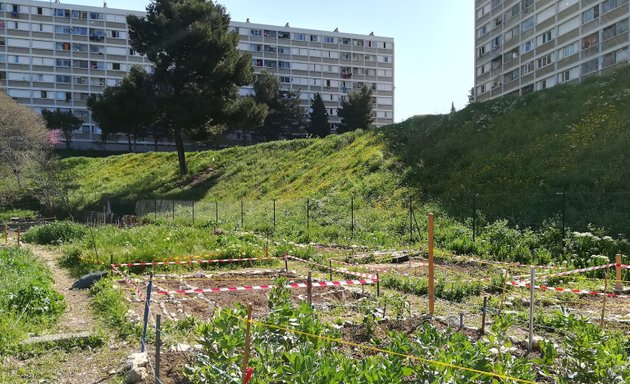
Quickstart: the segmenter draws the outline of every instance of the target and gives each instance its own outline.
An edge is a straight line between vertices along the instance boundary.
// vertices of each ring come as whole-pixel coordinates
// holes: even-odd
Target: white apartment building
[[[522,94],[551,87],[560,83],[577,82],[586,77],[614,70],[618,66],[629,62],[628,50],[630,38],[629,25],[630,12],[628,0],[476,0],[475,30],[475,94],[478,102],[504,95]]]
[[[15,0],[10,2],[0,2],[0,88],[20,103],[40,112],[44,109],[70,110],[86,122],[74,138],[75,142],[92,143],[100,141],[100,131],[91,118],[86,102],[89,95],[102,92],[105,86],[116,86],[132,65],[140,65],[151,71],[151,64],[147,59],[131,49],[128,41],[127,14],[141,15],[145,13],[127,10],[27,0]],[[283,89],[298,89],[305,108],[310,106],[310,100],[317,91],[321,94],[327,106],[331,122],[335,127],[339,122],[336,109],[348,93],[366,84],[374,89],[375,103],[374,118],[377,126],[393,123],[394,113],[394,42],[392,38],[304,29],[239,22],[232,22],[231,27],[241,35],[239,49],[252,53],[255,71],[268,70],[278,75]],[[246,86],[241,93],[245,95],[252,91]]]

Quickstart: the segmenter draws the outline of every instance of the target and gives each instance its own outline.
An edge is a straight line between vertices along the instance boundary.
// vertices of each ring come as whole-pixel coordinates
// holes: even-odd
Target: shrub
[[[24,234],[23,238],[24,242],[43,245],[55,245],[69,242],[77,239],[81,239],[87,234],[87,229],[85,226],[69,221],[59,221],[51,223],[32,227]]]
[[[63,301],[63,296],[44,284],[35,282],[31,285],[21,288],[15,293],[9,294],[8,306],[17,313],[22,313],[29,316],[47,316],[54,319],[58,317],[66,307]]]

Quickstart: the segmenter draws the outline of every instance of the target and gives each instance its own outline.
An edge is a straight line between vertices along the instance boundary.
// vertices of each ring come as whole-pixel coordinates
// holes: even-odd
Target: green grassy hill
[[[101,158],[68,158],[63,160],[76,183],[70,197],[79,209],[97,207],[106,199],[131,212],[135,200],[153,198],[190,200],[289,199],[315,197],[348,198],[351,194],[373,200],[380,199],[402,201],[410,189],[421,192],[425,199],[435,199],[454,216],[465,218],[472,214],[472,194],[478,194],[475,203],[480,215],[488,219],[509,218],[515,224],[536,225],[549,218],[559,218],[564,209],[567,225],[577,229],[585,228],[590,223],[630,234],[630,67],[625,67],[610,76],[591,78],[579,85],[562,85],[522,97],[507,97],[483,103],[477,103],[453,114],[414,117],[402,123],[376,130],[318,139],[281,142],[188,154],[191,176],[179,178],[175,153],[131,154]]]

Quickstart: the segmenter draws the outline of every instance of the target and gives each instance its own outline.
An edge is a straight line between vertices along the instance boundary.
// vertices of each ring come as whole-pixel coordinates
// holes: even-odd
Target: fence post
[[[310,202],[309,198],[307,198],[306,203],[306,226],[307,232],[309,231],[310,227]]]
[[[288,258],[286,254],[284,256],[285,268],[285,272],[288,272]]]
[[[329,261],[329,280],[332,281],[333,279],[332,261],[330,259]]]
[[[472,201],[472,236],[473,244],[476,240],[476,198],[477,194],[473,192]]]
[[[244,229],[244,208],[243,201],[242,198],[240,202],[241,214],[241,229]]]
[[[195,203],[196,202],[192,201],[192,222],[193,226],[195,222]]]
[[[156,221],[157,217],[157,199],[155,199],[154,202],[154,218]]]
[[[215,201],[215,231],[218,226],[218,201]]]
[[[19,225],[17,228],[17,246],[20,247],[21,245],[21,229]]]
[[[429,314],[433,316],[434,310],[434,291],[435,287],[434,278],[434,237],[434,216],[431,212],[428,215],[428,282],[428,288],[429,310]]]
[[[413,223],[412,225],[413,219],[413,212],[412,201],[412,197],[413,196],[409,195],[409,241],[410,245],[413,241]]]
[[[378,271],[376,274],[376,287],[377,297],[380,297],[380,279]]]
[[[243,359],[242,366],[242,382],[246,384],[246,377],[248,369],[250,353],[251,341],[251,332],[252,310],[252,303],[249,303],[247,310],[247,317],[245,337],[245,342]]]
[[[623,291],[623,287],[621,269],[621,258],[622,258],[621,254],[617,254],[616,257],[616,278],[615,287],[614,289],[616,293],[622,293]]]
[[[483,336],[485,333],[486,320],[487,304],[487,296],[484,296],[483,302],[482,313],[481,333]]]
[[[312,274],[309,270],[307,280],[307,296],[309,305],[312,306]]]
[[[459,316],[459,329],[457,330],[462,330],[464,326],[464,313],[460,313]]]
[[[8,224],[5,223],[4,226],[4,232],[5,244],[8,244]]]
[[[155,366],[155,370],[154,374],[155,380],[155,384],[161,384],[162,382],[160,379],[160,363],[161,341],[161,315],[157,313],[156,318],[156,337]]]
[[[273,199],[273,223],[274,231],[275,233],[276,225],[276,199]]]
[[[531,268],[530,287],[530,299],[529,320],[529,324],[528,347],[528,352],[531,353],[533,346],[533,338],[534,316],[534,295],[535,273],[535,268],[533,267]]]
[[[351,200],[351,236],[353,239],[354,235],[354,198],[352,195]]]
[[[605,311],[606,305],[607,296],[605,294],[603,297],[601,314],[600,325],[601,328],[604,328]],[[605,282],[604,293],[606,293],[608,288],[608,269],[609,268],[605,269]]]
[[[145,303],[143,329],[141,343],[141,352],[146,352],[146,337],[149,314],[152,287],[153,273],[151,271],[149,282],[147,288],[147,293]]]
[[[174,200],[172,200],[172,222],[174,222],[175,218],[175,210],[176,206],[175,208],[176,201]]]

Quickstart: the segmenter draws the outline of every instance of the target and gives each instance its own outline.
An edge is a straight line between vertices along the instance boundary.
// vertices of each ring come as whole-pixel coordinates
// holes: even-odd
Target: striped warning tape
[[[174,290],[170,291],[166,290],[158,290],[156,293],[165,295],[176,294],[190,294],[207,293],[230,292],[244,291],[267,290],[277,287],[274,285],[260,285],[256,286],[225,287],[181,290]],[[376,282],[368,278],[363,280],[331,281],[311,282],[312,287],[328,287],[354,285],[368,285],[373,284]],[[285,285],[285,288],[293,289],[296,288],[307,288],[308,284],[304,282],[300,283],[293,283]]]
[[[456,255],[451,253],[438,251],[437,254],[446,255],[474,262],[485,264],[502,266],[507,267],[511,267],[522,268],[527,267],[531,268],[533,267],[539,269],[562,269],[564,266],[542,265],[536,265],[524,264],[517,262],[512,263],[508,262],[495,261],[482,259],[466,256],[460,255]]]
[[[251,258],[229,259],[222,259],[200,260],[169,261],[140,262],[124,263],[119,263],[111,264],[112,267],[120,267],[143,266],[172,265],[200,264],[221,263],[235,262],[256,261],[271,260],[278,259],[275,257],[259,257],[257,258]]]
[[[378,276],[374,274],[350,271],[346,269],[337,269],[321,264],[312,261],[306,260],[293,256],[289,255],[285,255],[287,258],[308,264],[314,265],[324,269],[343,274],[364,278],[370,279],[376,281],[378,280]]]
[[[630,298],[630,295],[625,295],[610,293],[586,290],[565,288],[559,287],[553,287],[542,285],[534,285],[534,289],[539,289],[545,291],[568,292],[578,294],[594,295],[601,296],[605,296],[613,298]],[[507,284],[512,286],[529,288],[531,287],[530,283],[523,281],[516,280],[514,281],[507,282]]]
[[[536,279],[547,279],[547,278],[563,276],[580,273],[598,270],[605,269],[617,266],[613,263],[611,264],[607,264],[590,267],[573,270],[569,271],[559,272],[559,273],[537,276]],[[527,276],[517,276],[513,279],[519,280]]]

